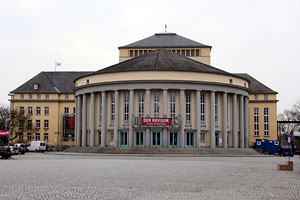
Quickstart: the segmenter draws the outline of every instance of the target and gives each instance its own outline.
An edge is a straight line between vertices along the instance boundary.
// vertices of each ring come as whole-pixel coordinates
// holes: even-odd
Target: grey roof
[[[29,80],[19,87],[12,91],[12,93],[74,93],[73,89],[75,88],[74,82],[73,82],[75,78],[85,75],[92,72],[77,72],[71,71],[73,72],[41,72]],[[37,90],[34,90],[34,85],[36,84],[40,85],[39,86]]]
[[[154,35],[138,41],[124,46],[119,47],[119,49],[130,48],[210,48],[212,47],[189,39],[176,34],[177,33],[171,33],[165,32],[167,33],[157,33]]]
[[[235,73],[236,75],[241,77],[242,78],[248,79],[250,82],[249,86],[250,90],[250,93],[255,94],[277,94],[277,92],[273,90],[268,87],[251,76],[246,73]]]
[[[224,75],[237,76],[227,72],[216,68],[209,65],[205,64],[175,53],[166,50],[161,48],[161,49],[156,50],[145,54],[111,66],[97,71],[91,74],[98,74],[118,72],[139,71],[179,71],[198,72],[220,74]]]

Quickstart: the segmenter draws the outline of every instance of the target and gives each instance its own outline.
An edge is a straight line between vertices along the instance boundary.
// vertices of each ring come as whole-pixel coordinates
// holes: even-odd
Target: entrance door
[[[187,132],[186,135],[186,146],[189,147],[194,147],[194,132]]]
[[[219,132],[216,132],[215,135],[215,147],[218,148],[219,148]]]
[[[120,146],[123,147],[127,146],[128,144],[127,138],[128,134],[128,132],[126,131],[121,131],[120,134]]]
[[[178,133],[176,132],[170,132],[169,138],[170,137],[169,139],[170,143],[170,147],[175,148],[173,147],[178,147]]]
[[[137,132],[136,133],[136,147],[143,147],[144,146],[143,141],[143,132],[141,131]]]
[[[98,146],[101,147],[101,131],[98,131]]]
[[[161,143],[161,132],[152,132],[152,147],[160,147]]]

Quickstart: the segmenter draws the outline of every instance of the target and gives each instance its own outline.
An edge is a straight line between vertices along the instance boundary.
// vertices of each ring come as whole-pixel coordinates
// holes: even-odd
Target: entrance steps
[[[131,148],[125,147],[121,148],[109,147],[104,148],[94,147],[70,147],[63,152],[67,152],[88,153],[92,153],[115,154],[179,154],[202,155],[209,155],[232,156],[250,156],[261,155],[260,153],[251,148],[244,149],[236,148],[229,148],[225,149],[221,148],[212,149],[208,148],[150,148],[146,147],[140,148]]]

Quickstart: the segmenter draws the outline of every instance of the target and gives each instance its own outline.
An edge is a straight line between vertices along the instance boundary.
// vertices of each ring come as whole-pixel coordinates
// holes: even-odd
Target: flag
[[[61,63],[60,62],[56,62],[55,60],[55,66],[61,66]]]

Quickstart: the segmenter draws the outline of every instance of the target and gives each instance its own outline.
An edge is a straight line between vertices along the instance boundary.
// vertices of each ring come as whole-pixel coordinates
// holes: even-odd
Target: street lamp
[[[10,93],[7,95],[11,97],[12,98],[8,101],[10,101],[10,112],[13,108],[13,101],[15,94],[14,93]],[[11,130],[7,130],[9,131],[8,140],[8,146],[10,146],[10,138]],[[7,126],[9,129],[9,122]],[[11,118],[11,115],[10,116]]]

